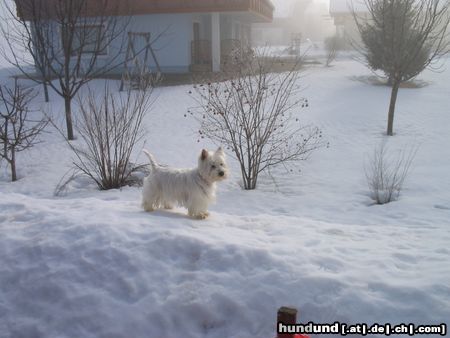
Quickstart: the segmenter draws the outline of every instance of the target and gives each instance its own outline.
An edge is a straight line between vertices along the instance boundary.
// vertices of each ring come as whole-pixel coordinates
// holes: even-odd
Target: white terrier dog
[[[176,205],[187,207],[189,216],[200,219],[205,219],[209,214],[207,210],[209,204],[215,201],[216,182],[223,180],[228,176],[228,169],[225,160],[225,155],[221,147],[215,152],[209,152],[203,149],[199,158],[197,168],[189,169],[178,169],[161,166],[155,162],[154,158],[148,151],[144,150],[150,161],[152,170],[149,176],[144,179],[142,206],[146,211],[150,212],[156,209],[161,208],[171,209]]]

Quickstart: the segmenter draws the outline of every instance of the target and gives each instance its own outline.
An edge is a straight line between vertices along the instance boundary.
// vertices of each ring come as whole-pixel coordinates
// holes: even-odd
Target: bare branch
[[[419,148],[412,148],[408,151],[402,150],[395,154],[387,150],[385,142],[384,142],[376,149],[375,149],[372,157],[366,165],[365,169],[367,182],[368,184],[372,199],[378,204],[384,204],[396,200],[399,196],[403,188],[404,183],[410,171],[411,165]]]
[[[279,164],[294,164],[301,160],[306,159],[313,150],[325,145],[320,130],[313,127],[301,125],[297,112],[299,108],[308,106],[307,100],[299,96],[300,89],[299,84],[299,59],[287,71],[280,73],[274,71],[281,61],[277,59],[270,59],[266,54],[256,55],[252,52],[238,53],[232,60],[231,64],[226,65],[223,77],[194,87],[194,97],[200,105],[189,112],[200,121],[201,125],[199,132],[201,138],[208,138],[232,151],[239,163],[245,189],[256,189],[258,176],[261,172]]]
[[[33,120],[29,118],[29,114],[30,110],[29,106],[32,100],[36,97],[36,93],[31,89],[27,89],[19,85],[17,79],[15,79],[14,86],[10,88],[0,85],[0,159],[4,159],[10,165],[12,182],[17,180],[16,165],[16,157],[17,153],[24,151],[32,147],[38,143],[37,138],[46,126],[49,121],[44,118],[37,120]]]
[[[2,24],[2,31],[6,39],[9,50],[7,60],[21,71],[27,78],[50,87],[65,100],[65,111],[68,139],[74,139],[73,130],[71,104],[72,100],[77,94],[81,87],[94,78],[107,74],[123,64],[124,33],[131,17],[113,16],[118,11],[114,4],[108,0],[101,0],[93,2],[86,0],[51,1],[47,0],[15,0],[17,8],[4,1],[3,7],[12,19]],[[108,62],[102,62],[101,58],[106,55]]]

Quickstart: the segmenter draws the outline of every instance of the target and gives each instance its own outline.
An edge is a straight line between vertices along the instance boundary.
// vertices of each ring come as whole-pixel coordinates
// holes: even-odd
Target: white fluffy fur
[[[209,214],[207,210],[209,204],[215,201],[216,182],[225,179],[228,175],[224,151],[220,148],[215,152],[209,152],[203,149],[199,159],[197,168],[189,169],[179,169],[161,166],[157,164],[153,157],[148,151],[143,150],[149,158],[151,166],[151,172],[149,176],[144,179],[142,205],[145,210],[149,212],[159,208],[171,209],[175,206],[182,206],[187,208],[189,216],[196,218],[202,219],[206,218]]]

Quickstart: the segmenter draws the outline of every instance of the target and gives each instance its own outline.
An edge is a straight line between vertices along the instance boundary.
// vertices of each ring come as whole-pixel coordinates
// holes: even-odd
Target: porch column
[[[212,62],[212,68],[213,72],[219,72],[221,67],[221,44],[220,21],[220,13],[216,12],[211,14],[211,28],[212,26],[211,34]]]

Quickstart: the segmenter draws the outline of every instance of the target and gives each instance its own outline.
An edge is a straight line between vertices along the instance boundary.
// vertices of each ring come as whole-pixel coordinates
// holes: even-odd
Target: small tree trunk
[[[11,159],[10,163],[11,171],[11,176],[12,182],[18,181],[17,180],[16,167],[16,162],[15,147],[12,147],[11,150]]]
[[[387,135],[389,136],[393,136],[393,129],[394,115],[397,97],[400,84],[398,81],[394,81],[392,85],[391,97],[390,101],[388,117]]]
[[[243,184],[244,186],[244,190],[249,190],[249,179],[244,175],[246,174],[242,173]]]
[[[247,190],[252,190],[256,189],[257,178],[253,177],[245,177],[244,180],[244,189]]]
[[[49,96],[47,83],[44,82],[43,85],[44,90],[44,94],[45,102],[49,102]]]
[[[65,102],[65,110],[66,120],[67,132],[67,136],[68,140],[74,140],[73,127],[71,109],[71,99],[70,97],[66,97],[64,98]]]
[[[257,179],[255,176],[254,178],[252,178],[250,185],[250,189],[248,190],[252,190],[256,189]]]

